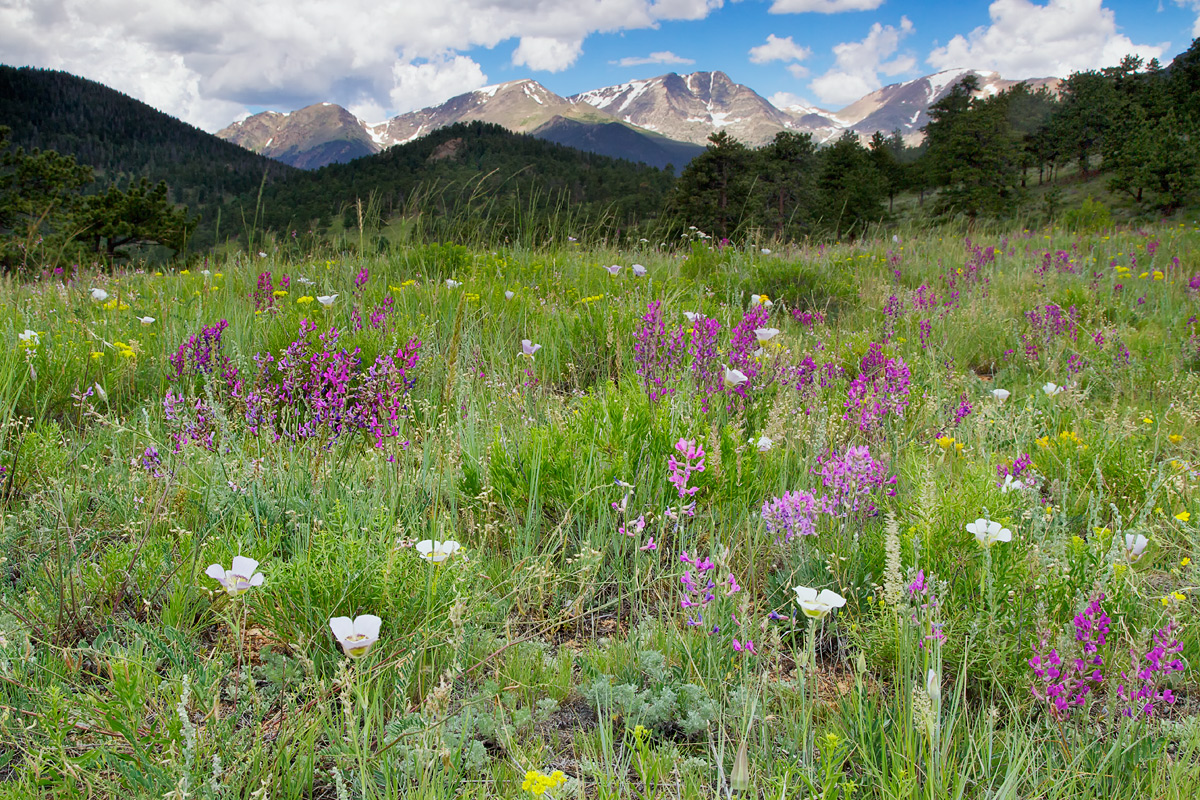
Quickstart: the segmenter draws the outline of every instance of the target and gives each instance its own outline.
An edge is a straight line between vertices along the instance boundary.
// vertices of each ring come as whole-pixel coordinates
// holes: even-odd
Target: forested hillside
[[[341,214],[348,226],[357,224],[355,202],[361,199],[384,219],[417,212],[437,221],[483,226],[500,235],[515,235],[519,230],[536,237],[563,222],[568,215],[618,227],[649,224],[657,218],[675,181],[670,172],[584,152],[511,132],[497,125],[476,122],[455,124],[406,145],[400,145],[376,155],[310,172],[292,173],[286,180],[267,187],[263,195],[263,217],[266,225],[281,231],[327,224]]]
[[[270,182],[295,171],[291,168],[222,140],[103,85],[64,72],[0,65],[0,126],[10,127],[13,146],[52,150],[93,168],[95,181],[86,191],[100,192],[112,184],[124,189],[145,177],[150,183],[167,182],[171,201],[187,206],[189,214],[201,218],[192,243],[196,248],[212,245],[217,208],[228,201],[256,192],[265,175]]]

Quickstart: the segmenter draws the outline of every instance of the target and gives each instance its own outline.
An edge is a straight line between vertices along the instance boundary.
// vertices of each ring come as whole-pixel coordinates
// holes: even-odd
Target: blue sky
[[[319,101],[338,102],[370,121],[435,103],[486,84],[531,77],[562,95],[664,73],[721,70],[777,103],[808,102],[834,111],[878,87],[951,67],[998,71],[1006,78],[1044,77],[1113,64],[1129,51],[1167,61],[1200,34],[1200,0],[1022,0],[907,2],[894,0],[389,0],[6,0],[0,7],[0,62],[66,70],[110,85],[210,131],[264,107],[286,111]]]

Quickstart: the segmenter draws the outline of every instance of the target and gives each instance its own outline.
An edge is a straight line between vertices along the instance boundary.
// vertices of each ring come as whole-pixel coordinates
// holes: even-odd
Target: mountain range
[[[703,148],[710,134],[722,129],[751,147],[762,146],[783,130],[809,133],[822,144],[849,130],[866,139],[878,130],[888,134],[898,131],[909,144],[920,140],[929,109],[969,73],[978,76],[980,95],[997,94],[1018,83],[994,73],[958,68],[883,87],[836,112],[800,104],[779,108],[745,85],[735,83],[724,72],[673,73],[561,97],[532,79],[514,80],[455,96],[442,104],[399,115],[383,122],[371,124],[333,103],[319,103],[288,113],[267,111],[236,121],[216,135],[262,155],[305,169],[344,162],[410,141],[457,122],[481,121],[594,153],[680,169]],[[1055,77],[1024,81],[1032,88],[1056,89],[1059,81]]]

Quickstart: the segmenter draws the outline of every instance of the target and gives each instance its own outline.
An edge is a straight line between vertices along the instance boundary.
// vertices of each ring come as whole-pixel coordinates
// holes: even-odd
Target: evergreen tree
[[[97,252],[103,247],[109,257],[123,256],[117,249],[133,245],[158,244],[179,252],[185,248],[188,237],[195,228],[197,219],[189,219],[186,209],[177,207],[169,201],[167,184],[163,181],[152,187],[147,179],[143,178],[125,191],[111,185],[103,194],[89,197],[85,203],[83,215],[86,226],[86,236],[91,239]]]
[[[926,127],[928,152],[935,178],[942,187],[935,210],[940,214],[961,213],[972,219],[982,215],[1000,215],[1010,211],[1020,200],[1018,158],[1013,131],[1008,120],[1008,94],[1003,94],[983,99],[971,97],[979,88],[975,76],[969,75],[930,110],[931,121]]]
[[[854,132],[848,130],[822,153],[822,162],[818,185],[818,195],[824,225],[837,237],[861,234],[869,223],[880,221],[885,215],[883,204],[884,180],[872,162],[870,153],[862,144]]]
[[[80,206],[80,193],[93,179],[91,167],[77,164],[74,158],[50,150],[11,148],[8,128],[0,127],[0,266],[7,268],[25,265],[37,248],[57,258],[82,230],[78,217]]]
[[[729,238],[744,221],[753,181],[753,155],[747,147],[724,131],[719,131],[709,136],[709,144],[705,152],[699,155],[685,168],[676,185],[672,204],[684,223],[721,238]]]
[[[888,200],[888,213],[892,212],[895,195],[903,188],[903,172],[900,162],[900,155],[905,147],[898,130],[886,138],[880,131],[875,131],[869,143],[869,148],[872,162],[883,181]]]
[[[756,186],[759,193],[763,227],[770,231],[779,240],[796,239],[810,233],[814,214],[814,199],[819,161],[816,146],[810,134],[780,131],[769,144],[757,151],[760,176]]]

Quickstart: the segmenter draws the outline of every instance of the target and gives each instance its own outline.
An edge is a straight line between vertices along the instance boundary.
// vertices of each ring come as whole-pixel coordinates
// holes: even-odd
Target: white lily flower
[[[1010,391],[1000,388],[998,388],[991,391],[992,396],[1000,402],[1002,403],[1010,397]]]
[[[779,334],[780,330],[776,328],[756,328],[754,331],[757,341],[763,343],[769,341]]]
[[[212,272],[208,269],[204,269],[200,271],[202,275],[207,278],[207,277],[211,276]]]
[[[149,325],[153,324],[157,320],[153,317],[149,316],[141,317],[143,316],[136,317],[142,325]]]
[[[932,669],[928,669],[926,680],[926,692],[929,698],[936,703],[940,699],[941,687],[936,670]]]
[[[456,541],[450,540],[439,542],[435,540],[424,540],[416,543],[416,549],[423,559],[436,563],[441,563],[461,548],[460,544]]]
[[[748,378],[744,373],[739,370],[726,368],[724,372],[724,383],[727,388],[733,388],[747,382]]]
[[[445,282],[446,287],[451,289],[460,287],[462,284],[462,282],[447,278]]]
[[[980,518],[973,523],[969,523],[965,526],[967,531],[973,534],[977,542],[984,548],[989,548],[997,542],[1011,542],[1012,534],[1010,530],[1004,527],[998,522]]]
[[[816,589],[803,586],[797,586],[793,588],[796,596],[795,600],[800,606],[805,615],[814,619],[822,619],[835,608],[840,608],[844,606],[847,600],[839,594],[827,589],[822,589],[819,594]]]
[[[1125,552],[1127,560],[1132,564],[1137,562],[1143,555],[1150,541],[1144,535],[1140,534],[1125,534]]]
[[[701,313],[685,311],[682,312],[685,317],[690,323],[694,323],[698,320],[703,318],[703,315]]]
[[[316,297],[317,301],[324,306],[328,306],[332,305],[339,295],[335,293],[331,295],[320,295]]]
[[[106,301],[109,297],[108,292],[100,288],[92,288],[90,294],[91,299],[95,302],[100,303]]]
[[[506,300],[512,300],[515,296],[515,292],[510,290],[506,290],[504,294]]]
[[[375,615],[367,614],[359,616],[352,620],[348,617],[334,617],[329,620],[329,625],[335,637],[338,641],[346,655],[353,659],[361,658],[368,652],[372,645],[378,641],[382,619]]]
[[[772,251],[768,248],[763,247],[765,248],[761,248],[761,253],[764,255],[770,255]]]
[[[25,346],[30,348],[38,346],[40,343],[40,337],[38,333],[31,329],[27,329],[22,333],[18,334],[18,338]]]
[[[231,569],[226,570],[221,564],[212,564],[206,570],[206,575],[220,583],[231,597],[235,597],[245,593],[251,588],[261,586],[265,580],[262,573],[255,571],[259,564],[256,560],[242,556],[235,556],[232,561]]]
[[[312,285],[315,283],[312,280],[302,276],[300,276],[295,279],[298,283],[305,285]]]
[[[602,266],[602,268],[608,272],[612,276],[617,276],[622,268],[620,265],[612,265],[608,266]]]
[[[640,264],[635,263],[630,267],[632,274],[636,277],[641,277],[645,276],[648,272],[647,268]]]
[[[765,295],[753,294],[750,299],[751,305],[761,305],[765,308],[771,308],[775,304]]]
[[[107,394],[103,387],[98,383],[94,383],[93,388],[98,398],[101,402],[107,402],[108,398]]]
[[[1042,388],[1043,392],[1049,397],[1053,397],[1061,393],[1065,390],[1065,387],[1056,384],[1052,382],[1046,382]]]
[[[763,434],[757,441],[755,445],[759,452],[768,452],[773,446],[773,440]]]
[[[534,344],[528,339],[523,339],[521,343],[522,349],[522,356],[529,358],[532,361],[536,352],[543,347],[539,344]]]

